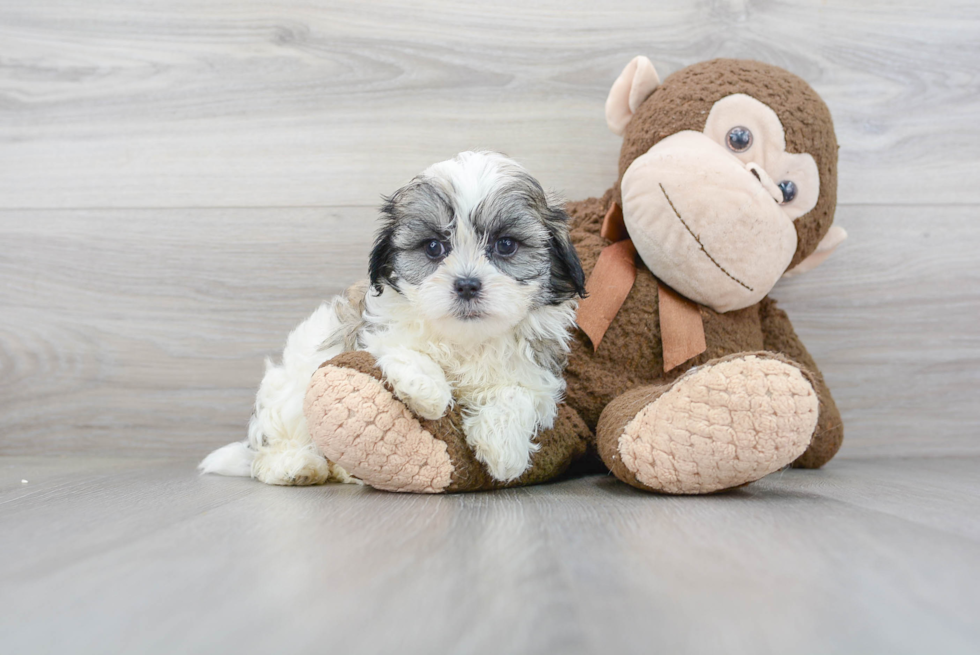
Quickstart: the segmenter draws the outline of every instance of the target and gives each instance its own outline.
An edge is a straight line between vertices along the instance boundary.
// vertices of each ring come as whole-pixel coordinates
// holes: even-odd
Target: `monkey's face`
[[[651,61],[639,56],[629,63],[612,87],[605,108],[610,129],[625,136],[620,159],[620,188],[624,220],[638,252],[655,276],[689,298],[723,313],[758,303],[788,269],[805,270],[819,263],[846,234],[838,228],[831,230],[836,199],[836,140],[830,115],[823,101],[803,80],[782,69],[757,62],[734,60],[705,61],[672,74],[662,85]]]
[[[688,298],[723,312],[754,305],[765,296],[788,267],[797,249],[797,233],[792,221],[812,210],[819,196],[819,177],[816,164],[809,154],[787,154],[783,127],[772,109],[747,95],[735,94],[714,103],[702,132],[683,130],[661,140],[631,163],[621,181],[623,216],[637,250],[650,270],[661,280]]]

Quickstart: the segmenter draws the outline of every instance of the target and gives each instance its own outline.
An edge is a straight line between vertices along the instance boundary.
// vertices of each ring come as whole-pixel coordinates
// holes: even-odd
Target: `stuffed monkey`
[[[572,239],[589,279],[566,369],[567,397],[553,429],[538,434],[539,446],[526,473],[508,484],[494,480],[465,444],[457,412],[432,422],[415,417],[392,393],[367,353],[347,352],[324,364],[311,381],[305,407],[311,434],[325,456],[371,486],[392,491],[437,493],[488,489],[544,482],[597,454],[604,466],[621,480],[640,489],[673,494],[709,493],[741,486],[789,465],[816,469],[831,459],[840,447],[844,430],[838,411],[821,374],[785,315],[767,295],[780,277],[805,271],[822,262],[847,235],[832,225],[836,202],[837,146],[831,117],[824,102],[804,81],[783,69],[752,61],[719,59],[692,65],[661,81],[650,60],[639,56],[629,63],[612,87],[605,106],[608,126],[623,137],[618,182],[603,197],[568,203]]]

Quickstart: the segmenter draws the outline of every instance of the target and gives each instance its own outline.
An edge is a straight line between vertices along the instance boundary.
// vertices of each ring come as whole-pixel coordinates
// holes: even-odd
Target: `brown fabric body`
[[[633,387],[670,383],[692,367],[729,354],[764,350],[758,305],[723,315],[701,306],[707,348],[703,353],[664,374],[664,368],[659,315],[658,281],[640,261],[633,288],[616,317],[611,323],[597,352],[593,353],[588,337],[579,330],[575,333],[565,375],[568,385],[567,402],[578,411],[589,427],[594,430],[603,409],[616,397]],[[566,208],[572,220],[571,233],[586,275],[590,275],[601,250],[609,243],[597,234],[612,193],[608,192],[604,198],[569,203]]]
[[[814,209],[795,221],[799,242],[790,269],[811,254],[833,223],[837,192],[837,143],[831,115],[824,102],[805,81],[783,69],[756,61],[721,59],[691,65],[669,76],[637,109],[625,131],[619,164],[619,181],[602,197],[571,203],[566,207],[572,219],[572,237],[587,277],[591,274],[601,250],[610,243],[599,234],[603,221],[613,202],[621,202],[619,183],[632,162],[665,137],[684,130],[702,131],[714,102],[730,95],[744,93],[771,107],[784,127],[787,152],[811,154],[820,174],[820,196]],[[815,363],[795,333],[788,318],[768,296],[756,305],[723,314],[701,306],[706,347],[705,351],[664,374],[657,280],[638,258],[637,274],[631,291],[605,333],[600,348],[594,353],[588,337],[580,331],[575,334],[566,375],[568,384],[567,403],[577,410],[594,432],[605,407],[626,392],[644,387],[665,387],[692,368],[722,357],[764,350],[784,355],[809,373],[819,397],[819,422],[810,446],[793,465],[815,469],[832,458],[842,443],[843,429],[838,409]],[[623,401],[629,407],[639,397],[635,391]]]
[[[568,386],[566,403],[578,411],[590,429],[595,431],[604,408],[627,391],[640,387],[668,385],[693,367],[727,356],[760,351],[768,351],[784,355],[811,374],[820,401],[820,420],[810,448],[793,465],[815,469],[830,460],[840,447],[843,435],[842,421],[832,397],[812,358],[796,335],[788,318],[768,296],[759,304],[740,310],[722,314],[700,306],[707,348],[704,352],[665,374],[660,331],[658,281],[642,263],[638,261],[637,274],[632,290],[606,332],[600,348],[595,353],[587,336],[579,330],[574,336],[565,375]],[[607,241],[599,236],[599,228],[613,194],[610,190],[603,198],[569,203],[566,208],[572,219],[572,240],[578,251],[585,273],[589,275]]]
[[[558,415],[553,428],[539,433],[535,441],[542,447],[533,455],[531,467],[518,479],[507,483],[497,481],[492,478],[484,465],[478,461],[465,441],[465,436],[462,430],[462,419],[458,405],[442,418],[434,421],[419,419],[420,425],[435,438],[445,443],[453,466],[452,480],[445,492],[461,492],[496,489],[537,484],[551,480],[566,472],[574,461],[582,458],[592,441],[592,433],[571,407],[563,404],[559,406]],[[361,350],[341,354],[322,365],[354,369],[383,381],[382,374],[371,355]],[[391,392],[390,386],[385,384],[386,388]]]

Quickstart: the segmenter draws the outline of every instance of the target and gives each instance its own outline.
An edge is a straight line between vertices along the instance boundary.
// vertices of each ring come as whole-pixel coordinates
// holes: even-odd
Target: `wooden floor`
[[[726,653],[977,653],[980,643],[980,459],[845,460],[818,472],[787,471],[730,494],[707,497],[658,497],[642,493],[604,476],[498,493],[435,497],[392,495],[362,487],[272,488],[248,480],[199,477],[185,460],[9,458],[0,467],[0,631],[4,653]]]
[[[426,652],[979,653],[980,647],[980,91],[980,4],[973,0],[624,0],[464,1],[436,0],[0,0],[0,653]],[[212,448],[242,438],[265,357],[276,355],[288,330],[324,300],[363,276],[380,198],[435,161],[474,147],[501,150],[521,160],[545,185],[574,200],[601,193],[614,182],[620,141],[605,128],[602,103],[616,74],[637,53],[651,57],[662,76],[709,57],[751,57],[785,67],[808,80],[831,107],[840,145],[838,222],[851,237],[823,267],[777,286],[775,293],[829,381],[847,427],[843,451],[823,472],[784,472],[732,494],[702,498],[647,497],[604,476],[494,494],[439,498],[391,496],[359,488],[277,489],[244,480],[197,477],[193,464]]]

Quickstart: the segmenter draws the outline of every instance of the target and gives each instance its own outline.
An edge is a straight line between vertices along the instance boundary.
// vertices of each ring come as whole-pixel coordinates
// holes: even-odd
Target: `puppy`
[[[199,466],[204,472],[255,477],[268,484],[293,485],[319,484],[331,480],[356,483],[341,467],[323,458],[311,442],[302,408],[308,382],[319,365],[346,350],[364,350],[372,354],[397,397],[422,418],[440,419],[455,402],[460,404],[466,441],[496,480],[515,480],[529,467],[537,431],[552,427],[565,386],[562,375],[578,296],[584,296],[584,274],[568,235],[567,216],[559,205],[519,164],[495,152],[465,152],[450,160],[435,164],[384,201],[381,226],[370,256],[369,279],[318,309],[289,335],[280,366],[267,361],[246,442],[231,444],[212,453]]]

